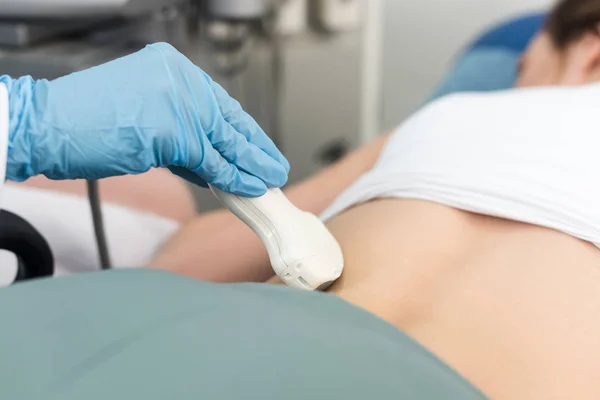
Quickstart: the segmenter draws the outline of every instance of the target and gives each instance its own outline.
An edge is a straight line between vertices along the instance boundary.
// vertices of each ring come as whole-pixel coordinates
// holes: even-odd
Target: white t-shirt
[[[374,168],[349,187],[321,216],[326,220],[356,204],[379,198],[404,198],[428,200],[471,212],[514,220],[558,230],[600,246],[600,84],[573,87],[553,87],[518,89],[492,93],[470,93],[451,95],[430,104],[410,118],[396,130],[384,148]]]

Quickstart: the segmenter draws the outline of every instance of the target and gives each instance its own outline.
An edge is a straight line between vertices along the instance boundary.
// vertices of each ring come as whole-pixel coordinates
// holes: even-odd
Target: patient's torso
[[[343,248],[346,264],[344,275],[330,290],[392,323],[424,345],[494,399],[566,399],[600,399],[600,321],[597,317],[600,313],[600,250],[591,244],[550,229],[475,214],[420,200],[387,199],[374,201],[357,206],[330,220],[328,226]]]
[[[388,320],[423,344],[495,399],[600,399],[600,249],[600,138],[600,85],[571,89],[551,88],[508,92],[495,95],[464,95],[443,99],[417,114],[393,134],[374,168],[345,192],[322,216],[342,246],[346,263],[344,274],[331,290],[346,299]]]

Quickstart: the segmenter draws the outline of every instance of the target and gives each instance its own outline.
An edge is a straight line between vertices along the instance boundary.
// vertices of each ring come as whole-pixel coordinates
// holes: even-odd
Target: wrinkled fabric
[[[186,179],[203,186],[209,183],[225,191],[245,196],[260,196],[270,187],[281,187],[287,180],[289,163],[259,126],[224,89],[173,47],[164,43],[150,45],[136,53],[96,67],[51,81],[34,80],[30,77],[15,79],[5,76],[0,77],[9,89],[10,107],[10,139],[7,172],[7,179],[22,181],[40,173],[52,179],[97,179],[117,175],[142,173],[154,167],[166,167]]]
[[[412,339],[384,321],[332,295],[275,285],[253,284],[213,284],[153,270],[114,271],[91,273],[26,283],[0,290],[0,383],[0,398],[8,400],[102,400],[113,399],[152,400],[335,400],[482,400],[486,397],[456,372]]]

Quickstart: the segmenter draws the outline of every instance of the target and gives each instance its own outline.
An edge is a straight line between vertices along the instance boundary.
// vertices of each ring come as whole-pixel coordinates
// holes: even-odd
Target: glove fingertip
[[[247,174],[243,172],[240,172],[240,179],[224,188],[222,189],[229,192],[245,197],[251,197],[249,198],[259,197],[265,194],[268,189],[268,185],[260,179],[254,176]]]
[[[264,182],[267,187],[272,188],[281,188],[287,183],[288,179],[288,174],[283,168],[279,171],[274,171],[266,178],[264,178]]]
[[[290,174],[289,173],[291,169],[291,166],[289,162],[286,157],[282,155],[279,160],[281,164],[282,164],[286,171],[286,174]]]
[[[236,189],[233,190],[233,193],[237,194],[244,197],[254,198],[259,197],[263,195],[267,192],[268,188],[264,183],[258,185],[254,185],[250,186],[246,185],[242,188]]]

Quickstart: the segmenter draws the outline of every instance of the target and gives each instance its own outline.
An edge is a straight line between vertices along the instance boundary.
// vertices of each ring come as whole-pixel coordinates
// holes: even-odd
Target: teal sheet
[[[157,271],[130,270],[89,274],[21,284],[0,291],[0,399],[21,400],[72,400],[259,399],[264,400],[351,399],[483,399],[482,394],[415,342],[385,322],[330,295],[301,292],[291,288],[252,284],[220,285],[200,282]]]

